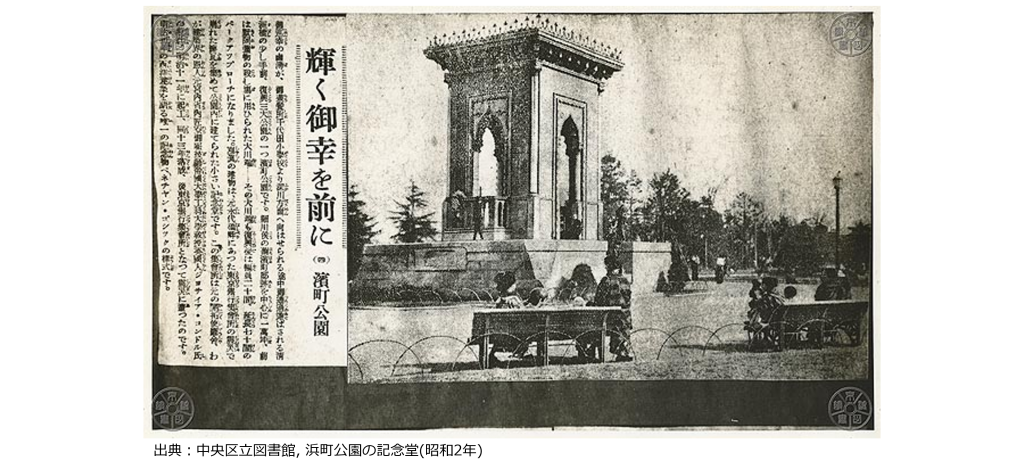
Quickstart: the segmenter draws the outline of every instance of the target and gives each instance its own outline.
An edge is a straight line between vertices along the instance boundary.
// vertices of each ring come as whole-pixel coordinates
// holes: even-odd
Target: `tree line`
[[[645,184],[634,171],[628,172],[612,154],[606,154],[601,161],[602,237],[612,243],[639,241],[672,243],[674,250],[688,258],[697,255],[705,266],[712,265],[718,257],[726,257],[729,267],[804,276],[816,274],[823,264],[832,263],[835,250],[835,233],[824,221],[826,216],[820,215],[798,221],[784,215],[772,217],[767,214],[763,200],[741,191],[722,212],[716,208],[717,189],[697,196],[681,185],[679,177],[668,170],[653,175]],[[436,239],[438,232],[434,222],[436,212],[429,209],[424,191],[411,180],[404,197],[396,202],[388,218],[398,230],[390,239],[400,243],[415,243]],[[348,193],[348,236],[350,277],[359,269],[363,248],[379,234],[376,221],[366,211],[357,186],[353,185]],[[840,262],[855,273],[866,273],[870,268],[872,237],[871,225],[859,221],[840,235]]]
[[[647,241],[652,242],[669,242],[688,259],[696,255],[704,265],[713,264],[718,257],[725,257],[730,267],[803,276],[817,273],[823,264],[834,262],[835,234],[820,215],[798,221],[784,215],[773,217],[766,212],[764,202],[751,194],[740,192],[723,212],[716,209],[717,188],[697,197],[681,185],[679,177],[668,170],[653,175],[645,185],[633,170],[627,174],[621,163],[610,153],[602,157],[601,185],[603,236],[611,242]],[[870,267],[871,245],[871,226],[861,221],[841,234],[839,262],[856,273],[865,273]]]

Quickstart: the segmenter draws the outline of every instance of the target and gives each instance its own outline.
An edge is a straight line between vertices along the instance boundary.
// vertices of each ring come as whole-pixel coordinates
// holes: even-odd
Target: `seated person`
[[[526,302],[526,306],[531,307],[538,307],[544,301],[544,296],[540,288],[534,288],[530,293]]]
[[[502,309],[516,309],[524,307],[523,301],[516,293],[516,281],[513,272],[503,272],[496,275],[494,279],[498,293],[495,308]],[[492,340],[493,345],[490,351],[488,361],[494,364],[498,363],[496,356],[496,352],[513,352],[513,357],[522,357],[529,347],[529,343],[517,343],[508,337],[494,337]]]
[[[584,306],[593,300],[597,282],[593,274],[590,266],[584,263],[580,263],[574,268],[570,278],[570,283],[572,287],[571,293],[572,297],[571,302],[575,305],[580,306]]]
[[[847,300],[851,298],[851,285],[849,279],[845,277],[840,270],[833,267],[825,268],[821,282],[815,292],[815,301]]]
[[[748,320],[744,322],[746,330],[758,331],[768,324],[771,320],[774,313],[785,301],[774,291],[778,284],[778,280],[773,277],[765,277],[759,283],[759,287],[752,288],[750,294],[753,299],[749,302],[750,310],[748,313]]]
[[[755,278],[751,282],[751,287],[748,293],[750,300],[748,304],[752,310],[756,303],[761,297],[761,281]]]
[[[510,272],[503,272],[496,275],[494,279],[498,293],[498,300],[496,301],[495,308],[520,308],[524,306],[522,300],[516,292],[516,281],[514,273]]]

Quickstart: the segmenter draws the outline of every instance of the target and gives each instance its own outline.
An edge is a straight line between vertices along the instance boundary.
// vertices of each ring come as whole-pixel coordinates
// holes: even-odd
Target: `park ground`
[[[495,369],[481,370],[477,364],[477,347],[464,345],[471,333],[473,311],[490,305],[482,304],[463,304],[405,307],[388,306],[351,308],[349,312],[349,379],[353,382],[410,382],[519,381],[581,379],[629,380],[696,379],[779,380],[847,380],[868,378],[869,359],[868,340],[854,346],[801,347],[780,351],[750,350],[742,323],[746,317],[749,283],[727,280],[723,285],[707,282],[682,295],[672,296],[650,293],[634,293],[632,315],[634,332],[631,338],[635,359],[631,362],[587,364],[575,363],[575,349],[569,344],[551,347],[552,365],[540,367],[513,360],[502,360]],[[812,302],[815,285],[799,284],[794,302]],[[867,288],[854,288],[853,300],[868,300]]]

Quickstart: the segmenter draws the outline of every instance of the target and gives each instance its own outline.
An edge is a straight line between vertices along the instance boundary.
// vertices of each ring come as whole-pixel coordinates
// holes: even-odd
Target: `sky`
[[[835,201],[832,179],[840,170],[843,180],[841,204],[843,226],[871,221],[873,50],[852,58],[834,51],[827,34],[838,14],[779,14],[658,15],[547,15],[543,16],[621,50],[625,68],[611,77],[601,99],[601,153],[610,153],[645,180],[658,171],[672,170],[695,198],[717,188],[716,208],[723,211],[738,193],[747,192],[763,200],[769,213],[800,219],[819,216],[833,226]],[[423,55],[429,37],[524,18],[524,13],[438,15],[356,15],[348,18],[348,43],[350,176],[382,232],[375,241],[385,243],[396,230],[387,217],[413,180],[427,192],[431,208],[439,211],[446,185],[448,145],[448,91],[441,68]]]

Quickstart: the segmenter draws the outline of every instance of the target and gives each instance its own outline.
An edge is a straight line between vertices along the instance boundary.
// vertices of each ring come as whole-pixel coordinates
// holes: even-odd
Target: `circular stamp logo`
[[[168,54],[179,54],[188,52],[191,48],[193,44],[193,32],[192,25],[186,17],[179,15],[162,15],[154,18],[152,33],[153,33],[152,39],[157,51]]]
[[[835,392],[829,401],[828,408],[829,415],[834,425],[847,430],[857,430],[865,427],[872,416],[872,404],[870,398],[861,389],[854,387],[844,387]]]
[[[870,14],[850,13],[839,16],[833,23],[829,32],[830,41],[835,50],[841,54],[850,57],[858,56],[870,49],[872,38],[872,18]]]
[[[155,425],[160,428],[173,431],[187,427],[193,419],[195,407],[191,396],[181,388],[169,387],[161,390],[154,396],[152,404],[152,414]]]

